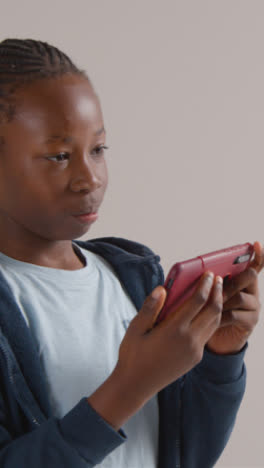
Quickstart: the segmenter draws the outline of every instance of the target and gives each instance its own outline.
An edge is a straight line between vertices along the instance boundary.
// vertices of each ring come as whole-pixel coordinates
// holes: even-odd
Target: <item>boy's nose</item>
[[[94,165],[86,161],[85,160],[82,164],[78,164],[78,170],[76,170],[75,174],[72,179],[71,186],[72,191],[79,191],[86,190],[91,192],[101,187],[102,182],[98,176],[97,171],[96,172],[93,166]]]

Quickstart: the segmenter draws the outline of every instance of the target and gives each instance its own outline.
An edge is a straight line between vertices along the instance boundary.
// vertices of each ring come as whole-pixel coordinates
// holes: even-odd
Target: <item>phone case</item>
[[[210,270],[216,275],[220,276],[224,279],[233,277],[245,270],[248,266],[253,257],[254,250],[253,245],[249,243],[245,243],[199,256],[192,259],[174,264],[170,270],[164,283],[164,287],[167,291],[167,296],[163,307],[156,320],[155,325],[165,318],[169,313],[171,308],[179,307],[182,303],[190,297],[194,291],[200,278],[204,272]]]

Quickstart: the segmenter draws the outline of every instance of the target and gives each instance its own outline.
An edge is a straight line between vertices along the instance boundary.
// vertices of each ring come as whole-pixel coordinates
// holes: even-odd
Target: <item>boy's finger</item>
[[[204,307],[208,300],[214,283],[214,274],[208,271],[204,273],[199,281],[196,289],[192,296],[188,299],[176,310],[174,314],[170,314],[173,320],[173,316],[181,321],[182,319],[186,322],[190,322],[197,316],[200,311]]]
[[[133,330],[139,331],[144,333],[150,331],[153,327],[158,315],[162,308],[164,304],[166,297],[166,289],[162,286],[158,285],[152,292],[145,300],[139,312],[136,316],[132,321],[130,325],[130,329]]]
[[[214,273],[207,271],[202,276],[198,282],[198,284],[192,296],[187,299],[179,306],[174,306],[173,304],[168,308],[166,317],[159,323],[159,327],[162,326],[169,326],[176,321],[179,322],[186,322],[190,323],[191,321],[199,312],[205,305],[208,300],[213,285],[214,279]]]
[[[208,302],[203,310],[191,323],[192,327],[196,327],[196,333],[202,337],[204,341],[208,341],[208,337],[217,327],[220,323],[223,309],[223,281],[220,276],[216,276],[210,297]]]
[[[255,242],[254,243],[254,250],[255,254],[254,258],[250,264],[249,267],[253,268],[259,273],[262,269],[264,266],[264,249],[261,243],[257,241]]]
[[[255,268],[249,267],[249,268],[235,277],[227,281],[224,286],[224,294],[223,292],[224,299],[224,303],[240,291],[244,290],[250,294],[258,294],[258,281],[257,283],[258,276]]]
[[[245,292],[240,291],[224,304],[223,311],[224,312],[231,310],[236,310],[236,309],[249,311],[249,310],[253,311],[257,309],[259,304],[257,299],[255,295],[249,294]]]

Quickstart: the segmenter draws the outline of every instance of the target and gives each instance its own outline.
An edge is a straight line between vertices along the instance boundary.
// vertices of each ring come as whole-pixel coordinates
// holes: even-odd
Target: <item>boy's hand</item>
[[[257,323],[259,318],[260,308],[258,284],[258,274],[262,269],[264,265],[264,251],[260,242],[254,242],[255,257],[248,269],[235,277],[224,285],[224,302],[222,318],[219,327],[207,343],[207,348],[212,351],[218,354],[230,354],[238,352],[243,348]]]
[[[223,284],[221,276],[216,278],[208,273],[203,275],[193,295],[179,307],[175,308],[171,307],[170,313],[166,319],[153,328],[156,319],[165,302],[167,292],[163,286],[157,286],[146,299],[140,311],[131,322],[120,346],[117,364],[109,378],[87,399],[91,406],[110,424],[117,430],[153,396],[164,387],[176,380],[200,362],[203,356],[204,347],[219,325],[221,320],[223,304]],[[155,301],[153,295],[154,291],[158,293],[158,297]]]
[[[193,368],[202,358],[205,344],[219,326],[221,319],[223,304],[223,283],[221,277],[215,277],[207,272],[201,279],[195,292],[181,307],[172,308],[166,319],[153,328],[154,323],[166,299],[166,291],[163,286],[159,286],[154,290],[159,292],[159,298],[155,301],[152,294],[148,296],[138,314],[132,321],[120,346],[118,363],[116,368],[122,376],[123,382],[129,382],[130,389],[146,400],[163,388]]]
[[[163,388],[182,376],[201,361],[206,343],[208,348],[217,353],[230,353],[239,351],[243,346],[258,320],[260,306],[257,279],[257,273],[263,268],[264,260],[264,253],[260,243],[256,242],[254,246],[255,252],[255,259],[246,272],[242,273],[226,286],[224,292],[224,308],[222,278],[218,277],[214,278],[210,282],[208,273],[203,275],[193,295],[178,308],[172,308],[166,319],[153,328],[156,319],[164,304],[167,293],[163,286],[157,286],[146,299],[141,309],[135,318],[131,321],[124,338],[120,345],[117,365],[106,381],[89,397],[88,401],[97,412],[117,430],[154,395]],[[153,292],[159,292],[159,299],[153,300]]]

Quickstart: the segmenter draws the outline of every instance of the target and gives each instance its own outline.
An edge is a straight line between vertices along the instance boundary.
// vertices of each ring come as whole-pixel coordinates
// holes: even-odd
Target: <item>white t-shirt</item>
[[[38,351],[46,373],[49,386],[49,395],[54,417],[61,418],[68,412],[84,397],[93,393],[112,372],[117,362],[119,347],[130,321],[137,313],[136,308],[109,263],[101,256],[80,247],[73,242],[73,247],[84,256],[87,265],[77,270],[61,270],[19,261],[0,253],[0,269],[11,288],[17,303],[26,321],[38,344]],[[156,468],[158,452],[158,407],[157,396],[155,396],[124,424],[122,428],[128,437],[127,441],[108,455],[99,466],[103,468]]]

